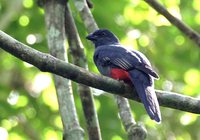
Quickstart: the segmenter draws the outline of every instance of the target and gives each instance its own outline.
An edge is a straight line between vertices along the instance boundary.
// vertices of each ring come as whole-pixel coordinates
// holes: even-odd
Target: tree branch
[[[88,32],[89,33],[90,33],[98,29],[98,26],[95,21],[92,14],[91,13],[90,9],[88,8],[86,0],[73,0],[77,10],[78,10],[81,16],[81,18]]]
[[[159,2],[158,4],[157,0],[143,0],[147,3],[159,13],[163,15],[166,19],[168,19],[169,22],[175,26],[190,39],[200,47],[200,35],[195,31],[188,26],[180,20],[174,16],[169,13],[164,6],[162,6]]]
[[[48,47],[51,55],[52,55],[62,60],[67,61],[66,51],[65,40],[65,23],[64,25],[65,17],[65,6],[66,2],[63,0],[49,0],[44,3],[45,17],[45,21],[47,29],[47,33]],[[82,128],[80,126],[78,121],[78,117],[76,112],[76,108],[74,102],[74,100],[71,88],[71,81],[57,75],[54,75],[54,78],[57,96],[58,97],[59,109],[61,116],[63,127],[64,128],[63,135],[63,140],[83,140],[84,138],[84,132]]]
[[[67,63],[52,56],[51,55],[40,52],[14,39],[8,35],[1,31],[0,32],[0,48],[1,48],[18,58],[33,65],[42,71],[47,72],[53,73],[82,84],[89,86],[109,92],[118,95],[128,98],[132,100],[139,101],[139,99],[134,89],[128,85],[121,82],[101,75],[101,76],[87,71],[84,69],[74,65]],[[171,92],[156,90],[156,92],[160,105],[163,106],[184,111],[193,113],[200,114],[200,100],[187,96]]]
[[[122,121],[123,125],[124,126],[126,131],[128,135],[128,139],[131,140],[144,140],[146,138],[147,132],[145,128],[145,127],[140,124],[136,124],[136,123],[131,112],[131,111],[128,100],[127,99],[117,95],[115,97],[119,110],[119,115]]]
[[[98,119],[97,113],[94,105],[94,101],[93,96],[89,87],[81,84],[78,84],[78,90],[81,100],[83,110],[87,124],[88,135],[90,140],[101,140],[101,136]],[[65,24],[65,28],[68,40],[70,50],[70,54],[72,55],[74,64],[84,68],[87,69],[87,65],[86,58],[84,53],[84,49],[77,30],[76,27],[75,23],[73,19],[69,5],[67,3],[66,7],[65,16],[66,17]]]

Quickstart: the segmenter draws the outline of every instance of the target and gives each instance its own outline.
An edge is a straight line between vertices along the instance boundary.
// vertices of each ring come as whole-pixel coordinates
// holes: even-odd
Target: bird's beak
[[[85,38],[92,41],[95,41],[96,40],[96,36],[92,35],[94,34],[90,34]]]

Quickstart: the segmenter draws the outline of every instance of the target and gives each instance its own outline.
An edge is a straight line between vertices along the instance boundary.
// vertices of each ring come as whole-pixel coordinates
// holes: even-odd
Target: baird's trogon
[[[88,35],[86,38],[94,43],[95,47],[95,52],[93,58],[96,65],[101,74],[118,80],[122,80],[127,83],[132,84],[135,88],[138,95],[151,119],[155,120],[155,121],[159,122],[161,121],[161,117],[158,100],[157,99],[154,88],[154,79],[158,79],[159,77],[157,73],[153,70],[149,61],[141,52],[134,50],[130,50],[122,46],[119,42],[118,38],[112,33],[109,30],[105,29],[100,29]]]

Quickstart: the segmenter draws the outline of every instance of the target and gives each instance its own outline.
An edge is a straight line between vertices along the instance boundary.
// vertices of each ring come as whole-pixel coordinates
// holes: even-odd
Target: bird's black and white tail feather
[[[144,105],[147,112],[152,120],[154,120],[159,123],[161,120],[161,115],[157,98],[155,93],[153,80],[151,76],[147,75],[147,74],[136,69],[129,71],[129,74],[132,82],[136,90],[141,101]]]

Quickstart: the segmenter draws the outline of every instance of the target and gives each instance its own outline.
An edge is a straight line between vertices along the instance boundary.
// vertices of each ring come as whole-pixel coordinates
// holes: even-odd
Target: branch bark
[[[146,138],[147,132],[144,126],[140,124],[136,124],[136,123],[131,112],[131,111],[128,100],[125,98],[121,97],[117,95],[115,97],[118,107],[120,111],[119,110],[119,115],[122,121],[123,126],[124,126],[126,131],[128,135],[128,139],[131,140],[144,140]]]
[[[161,14],[167,19],[168,19],[169,22],[175,26],[184,34],[195,43],[200,47],[200,35],[195,31],[188,26],[180,20],[169,13],[164,6],[162,6],[159,2],[158,4],[157,0],[144,0],[144,1],[157,11],[157,12]]]
[[[57,75],[54,75],[54,78],[57,96],[58,97],[59,109],[61,116],[62,121],[64,130],[63,135],[63,140],[83,140],[84,138],[84,134],[83,130],[80,126],[78,120],[75,107],[74,100],[71,88],[71,81]],[[65,17],[64,18],[65,12],[65,4],[66,2],[62,0],[49,0],[44,3],[45,15],[45,20],[47,28],[48,34],[47,33],[48,45],[50,53],[51,54],[56,57],[67,62],[68,61],[66,56],[65,37],[64,23]]]
[[[89,137],[90,140],[101,140],[101,137],[99,125],[97,113],[94,105],[94,101],[93,96],[89,87],[81,84],[78,84],[78,90],[81,100],[84,113],[87,124],[87,128]],[[86,58],[84,52],[84,48],[80,39],[75,23],[73,19],[69,5],[67,3],[66,7],[65,16],[66,17],[65,24],[65,28],[68,39],[69,46],[70,50],[70,54],[72,55],[73,59],[73,63],[76,65],[85,68],[86,70],[88,66],[87,65]]]
[[[86,0],[73,0],[77,10],[79,11],[81,18],[88,32],[89,33],[90,33],[98,29],[98,26],[95,21],[92,14],[91,13],[90,9],[88,8]]]
[[[88,86],[106,91],[107,92],[118,95],[128,98],[132,100],[139,101],[139,98],[137,97],[135,89],[124,83],[104,76],[91,73],[82,68],[79,67],[58,59],[48,54],[43,53],[36,50],[18,41],[1,31],[0,32],[0,48],[1,48],[6,51],[25,62],[29,63],[33,65],[42,71],[47,72],[53,73],[63,77]],[[156,90],[156,92],[159,102],[161,106],[167,107],[184,111],[193,113],[200,114],[200,100],[195,98],[180,94],[171,92]]]

